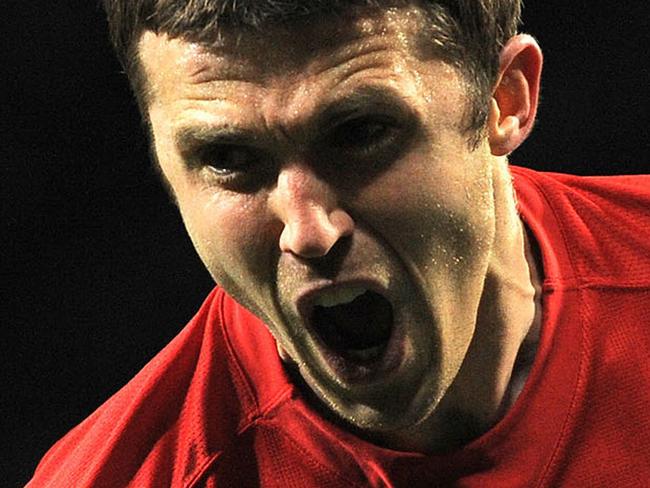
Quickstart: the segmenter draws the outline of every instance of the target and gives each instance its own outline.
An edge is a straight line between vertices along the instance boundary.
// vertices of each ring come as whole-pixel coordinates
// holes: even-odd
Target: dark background
[[[148,162],[147,147],[128,87],[108,44],[103,13],[94,1],[23,2],[4,1],[1,75],[0,150],[2,201],[1,239],[2,431],[0,438],[0,486],[24,485],[45,450],[131,378],[188,321],[213,284],[192,249],[175,209],[169,202]],[[525,31],[537,36],[547,56],[539,121],[531,140],[511,158],[513,162],[539,169],[586,174],[640,173],[649,171],[650,83],[650,8],[642,1],[619,2],[530,0],[525,12]]]

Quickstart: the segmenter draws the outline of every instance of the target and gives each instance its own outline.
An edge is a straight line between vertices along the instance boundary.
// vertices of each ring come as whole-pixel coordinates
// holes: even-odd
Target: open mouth
[[[389,301],[380,294],[361,287],[351,287],[322,294],[316,301],[310,316],[310,322],[316,333],[324,344],[331,350],[346,360],[359,365],[368,365],[379,360],[386,350],[393,331],[393,308]]]

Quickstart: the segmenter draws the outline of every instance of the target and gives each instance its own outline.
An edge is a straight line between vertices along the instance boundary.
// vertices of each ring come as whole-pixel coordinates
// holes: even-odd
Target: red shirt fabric
[[[650,487],[650,176],[584,177],[545,173],[511,167],[521,216],[541,249],[544,271],[542,332],[537,356],[522,393],[503,419],[488,432],[457,451],[437,456],[384,449],[362,440],[320,416],[291,381],[280,362],[274,342],[262,322],[216,287],[187,327],[128,384],[51,448],[39,465],[29,487],[324,487]]]

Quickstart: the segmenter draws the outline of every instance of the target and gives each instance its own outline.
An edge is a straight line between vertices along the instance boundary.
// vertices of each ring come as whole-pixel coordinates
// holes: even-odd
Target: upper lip
[[[300,292],[296,301],[297,310],[304,324],[310,324],[310,318],[314,309],[316,300],[318,296],[329,291],[350,287],[362,287],[379,294],[388,299],[388,294],[386,289],[374,280],[370,279],[358,279],[342,281],[321,283],[312,285]]]

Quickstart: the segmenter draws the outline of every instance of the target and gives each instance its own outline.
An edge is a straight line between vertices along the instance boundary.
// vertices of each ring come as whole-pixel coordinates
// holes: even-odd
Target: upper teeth
[[[352,286],[343,288],[329,290],[319,295],[315,301],[315,305],[319,306],[330,307],[349,303],[366,292],[366,288],[359,286]]]

